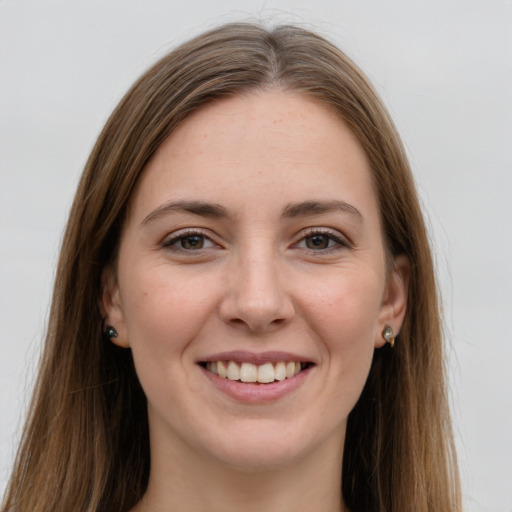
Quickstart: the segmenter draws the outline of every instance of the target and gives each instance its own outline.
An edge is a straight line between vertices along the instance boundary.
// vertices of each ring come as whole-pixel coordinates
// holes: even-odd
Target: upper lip
[[[260,365],[267,363],[287,362],[291,361],[298,362],[313,362],[309,359],[301,355],[283,351],[269,351],[257,353],[241,350],[229,351],[212,354],[198,360],[197,362],[200,363],[218,361],[233,361],[242,363],[245,362]]]

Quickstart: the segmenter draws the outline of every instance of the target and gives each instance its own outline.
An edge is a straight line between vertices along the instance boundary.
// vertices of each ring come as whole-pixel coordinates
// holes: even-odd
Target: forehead
[[[280,91],[265,91],[236,96],[214,102],[187,117],[159,148],[145,169],[133,198],[134,210],[174,199],[196,199],[231,205],[235,208],[242,208],[249,203],[282,206],[283,201],[305,201],[312,198],[326,200],[349,200],[361,203],[370,201],[376,207],[370,168],[366,154],[354,135],[342,120],[328,108],[304,96]]]

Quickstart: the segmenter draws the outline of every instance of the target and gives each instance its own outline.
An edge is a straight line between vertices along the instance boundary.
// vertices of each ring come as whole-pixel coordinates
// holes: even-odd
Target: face
[[[218,101],[193,114],[164,142],[146,168],[134,194],[122,234],[117,267],[107,278],[102,302],[108,321],[120,333],[114,342],[132,350],[138,376],[147,397],[153,458],[163,453],[251,469],[286,464],[325,450],[338,456],[342,450],[347,417],[359,397],[367,377],[375,348],[385,344],[380,333],[388,323],[398,332],[405,309],[405,285],[403,265],[387,270],[378,206],[368,161],[362,148],[344,123],[325,107],[299,95],[275,91],[240,96]]]

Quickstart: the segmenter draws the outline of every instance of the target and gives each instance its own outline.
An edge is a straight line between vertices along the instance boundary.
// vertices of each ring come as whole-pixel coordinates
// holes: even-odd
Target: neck
[[[295,512],[305,510],[313,510],[317,512],[341,512],[346,511],[342,502],[341,489],[341,472],[342,448],[328,443],[312,453],[283,466],[251,470],[237,468],[222,464],[217,461],[199,459],[197,454],[188,454],[187,458],[177,457],[174,452],[171,457],[162,457],[162,451],[153,459],[147,493],[131,512],[202,512],[214,509],[226,512],[238,512],[242,507],[245,512],[253,512],[264,510],[268,512]]]

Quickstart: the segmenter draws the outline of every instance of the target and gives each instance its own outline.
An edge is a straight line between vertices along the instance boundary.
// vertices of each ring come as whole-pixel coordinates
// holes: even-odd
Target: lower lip
[[[253,383],[244,383],[240,381],[235,381],[221,377],[200,366],[204,374],[217,389],[238,401],[242,402],[255,404],[275,401],[291,393],[301,386],[307,378],[313,367],[308,367],[293,377],[267,384]]]

